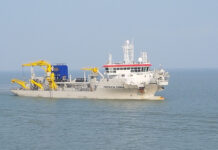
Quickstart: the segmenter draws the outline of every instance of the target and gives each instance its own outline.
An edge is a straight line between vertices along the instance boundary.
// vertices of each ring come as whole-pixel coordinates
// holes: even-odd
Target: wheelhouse
[[[146,72],[148,71],[150,66],[152,65],[150,64],[132,64],[128,65],[124,64],[126,65],[104,65],[103,67],[105,68],[105,72],[107,73],[111,73],[124,72],[122,71],[129,72]]]

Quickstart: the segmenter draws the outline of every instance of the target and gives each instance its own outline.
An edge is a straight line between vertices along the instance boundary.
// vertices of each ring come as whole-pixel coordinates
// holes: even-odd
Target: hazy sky
[[[0,3],[0,71],[5,70],[21,70],[21,63],[43,59],[50,61],[52,63],[68,63],[70,69],[77,69],[88,66],[97,66],[101,67],[108,59],[108,54],[112,52],[113,60],[121,61],[123,56],[121,47],[124,41],[128,39],[134,39],[135,43],[135,60],[142,50],[146,50],[153,66],[157,66],[161,64],[166,68],[218,68],[218,0],[117,0],[25,0],[2,0]]]

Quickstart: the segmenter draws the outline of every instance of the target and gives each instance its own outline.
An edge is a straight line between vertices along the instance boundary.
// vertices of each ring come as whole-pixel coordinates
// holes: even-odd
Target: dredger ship
[[[169,76],[167,72],[163,69],[153,70],[151,68],[151,64],[148,60],[146,52],[141,52],[141,55],[138,59],[138,61],[134,61],[134,43],[127,40],[122,47],[123,49],[123,61],[119,63],[113,63],[111,54],[109,54],[109,58],[107,63],[102,67],[106,70],[102,74],[97,67],[89,68],[82,68],[84,71],[84,77],[72,79],[71,75],[68,74],[68,66],[65,64],[56,64],[52,65],[48,62],[43,60],[38,61],[24,64],[21,66],[31,68],[31,77],[29,81],[23,81],[16,79],[12,79],[11,82],[19,84],[20,88],[15,89],[11,90],[15,95],[22,96],[36,97],[55,98],[87,99],[129,99],[152,100],[162,100],[165,98],[161,96],[155,96],[155,93],[164,89],[164,86],[168,85],[168,80]],[[40,66],[45,71],[45,75],[41,77],[37,77],[34,72],[34,66]],[[90,73],[86,75],[88,71]]]

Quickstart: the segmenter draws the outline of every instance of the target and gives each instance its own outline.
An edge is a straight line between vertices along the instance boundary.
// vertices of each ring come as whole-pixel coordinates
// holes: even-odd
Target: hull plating
[[[155,94],[158,90],[158,86],[156,85],[152,85],[143,90],[133,89],[123,88],[125,89],[110,89],[100,88],[95,91],[73,91],[69,89],[68,90],[58,91],[47,91],[27,90],[12,90],[12,93],[19,96],[37,97],[54,98],[61,98],[80,99],[132,99],[151,100],[163,100],[163,97],[158,96],[154,96]]]

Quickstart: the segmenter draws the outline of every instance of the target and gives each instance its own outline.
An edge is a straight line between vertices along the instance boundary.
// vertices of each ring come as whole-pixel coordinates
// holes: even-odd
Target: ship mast
[[[126,64],[133,64],[134,62],[134,45],[132,42],[131,44],[129,40],[127,40],[122,47],[123,48],[124,60],[123,59],[125,65]]]

